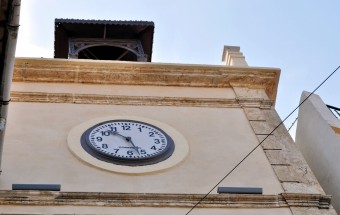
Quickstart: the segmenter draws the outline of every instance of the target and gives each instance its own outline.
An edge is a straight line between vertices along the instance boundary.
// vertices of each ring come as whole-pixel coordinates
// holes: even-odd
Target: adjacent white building
[[[333,197],[332,203],[337,211],[340,212],[340,164],[340,121],[330,110],[318,95],[314,94],[309,97],[300,108],[298,118],[296,137],[296,142],[301,151],[318,180],[327,194],[331,194]],[[310,93],[308,92],[302,92],[301,101],[303,101]]]

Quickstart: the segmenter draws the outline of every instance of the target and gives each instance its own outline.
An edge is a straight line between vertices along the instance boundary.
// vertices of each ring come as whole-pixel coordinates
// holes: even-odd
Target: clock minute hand
[[[139,150],[138,152],[138,147],[135,146],[133,142],[131,137],[127,137],[123,135],[122,135],[116,131],[112,131],[110,132],[114,135],[117,135],[122,137],[128,142],[130,142],[135,149],[140,156]]]
[[[138,146],[137,148],[133,142],[131,137],[126,137],[126,140],[131,143],[136,150],[139,155],[140,155],[138,148]]]

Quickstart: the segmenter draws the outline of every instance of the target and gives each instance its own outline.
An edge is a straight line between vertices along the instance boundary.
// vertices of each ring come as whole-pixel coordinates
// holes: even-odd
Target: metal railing
[[[333,114],[333,115],[339,119],[340,119],[340,108],[335,107],[330,105],[326,105]]]

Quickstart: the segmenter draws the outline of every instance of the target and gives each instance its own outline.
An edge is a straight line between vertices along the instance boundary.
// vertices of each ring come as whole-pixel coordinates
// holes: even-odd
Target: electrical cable
[[[247,154],[241,161],[224,176],[211,190],[194,205],[185,215],[187,215],[201,203],[216,187],[232,173],[239,165],[243,163],[243,161],[247,159],[270,135],[272,135],[275,130],[285,122],[302,104],[312,95],[328,80],[331,76],[335,74],[335,73],[340,67],[339,65],[331,74],[314,89],[302,102],[300,102],[298,106],[285,117],[284,120],[279,123],[264,139]]]
[[[289,128],[288,129],[288,133],[294,125],[298,119],[298,117],[296,117],[296,118]]]

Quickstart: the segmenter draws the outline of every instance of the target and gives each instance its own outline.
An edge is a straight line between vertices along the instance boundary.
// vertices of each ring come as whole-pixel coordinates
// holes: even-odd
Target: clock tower
[[[197,206],[190,214],[276,214],[280,215],[321,214],[336,214],[331,205],[331,196],[325,194],[283,125],[272,132],[281,121],[275,110],[275,105],[280,69],[248,66],[239,47],[225,46],[222,57],[225,65],[191,65],[181,64],[151,63],[153,23],[141,22],[66,20],[57,19],[56,24],[55,59],[16,58],[7,131],[3,157],[3,172],[0,179],[0,211],[9,214],[131,214],[165,215],[185,214],[200,201]],[[220,180],[263,140],[262,144],[225,180]],[[206,195],[220,181],[219,185]]]

